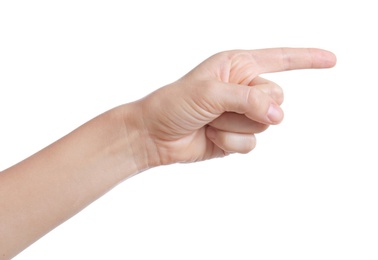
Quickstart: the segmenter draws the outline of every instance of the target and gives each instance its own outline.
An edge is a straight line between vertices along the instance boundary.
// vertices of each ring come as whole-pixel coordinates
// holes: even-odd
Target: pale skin
[[[48,232],[71,217],[119,183],[136,174],[153,167],[181,162],[194,162],[225,156],[231,153],[247,153],[255,147],[255,134],[266,130],[268,126],[280,123],[283,118],[283,112],[280,107],[283,100],[283,91],[278,85],[259,76],[259,74],[298,69],[329,68],[335,65],[336,57],[326,50],[302,48],[278,48],[258,50],[238,50],[219,53],[206,60],[180,79],[155,91],[141,100],[119,106],[96,117],[54,143],[21,162],[0,173],[0,259],[10,259]]]

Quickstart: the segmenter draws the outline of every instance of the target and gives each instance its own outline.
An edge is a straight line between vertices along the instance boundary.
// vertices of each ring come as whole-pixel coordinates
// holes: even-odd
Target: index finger
[[[313,48],[274,48],[268,49],[254,50],[248,51],[256,65],[256,69],[258,70],[258,74],[291,70],[302,69],[327,68],[333,67],[336,63],[336,56],[331,52],[325,50]]]

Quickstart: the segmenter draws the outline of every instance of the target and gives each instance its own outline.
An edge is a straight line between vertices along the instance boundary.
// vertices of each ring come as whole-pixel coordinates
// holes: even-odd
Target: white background
[[[210,55],[227,49],[254,49],[272,47],[316,47],[331,50],[338,56],[338,66],[329,70],[296,71],[265,75],[285,89],[285,121],[258,136],[256,149],[248,155],[233,155],[227,158],[192,164],[180,164],[152,169],[126,181],[22,252],[16,259],[299,259],[378,259],[378,221],[377,111],[377,17],[374,1],[291,0],[229,1],[11,1],[0,1],[0,170],[7,168],[49,144],[98,114],[115,106],[141,98],[157,88],[176,80]]]

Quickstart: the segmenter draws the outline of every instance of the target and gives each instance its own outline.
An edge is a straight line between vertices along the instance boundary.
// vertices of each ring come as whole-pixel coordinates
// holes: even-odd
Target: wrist
[[[142,114],[139,102],[133,102],[121,106],[114,109],[114,111],[117,115],[118,121],[121,125],[123,140],[123,147],[126,156],[131,159],[136,169],[136,173],[138,173],[157,166],[161,165],[159,155],[157,151],[156,146],[149,133],[145,125],[143,114]]]

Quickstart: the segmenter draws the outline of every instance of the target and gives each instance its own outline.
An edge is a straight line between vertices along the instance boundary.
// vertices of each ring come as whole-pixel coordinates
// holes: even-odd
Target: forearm
[[[88,122],[61,139],[18,164],[2,172],[0,177],[0,258],[6,259],[13,256],[58,225],[78,212],[120,182],[149,166],[140,158],[135,161],[135,152],[132,147],[137,140],[131,140],[140,138],[133,125],[125,126],[125,110],[117,108],[103,114]],[[130,120],[129,124],[133,124],[133,120]]]
[[[117,184],[136,173],[154,166],[179,162],[195,162],[223,156],[236,152],[245,153],[253,149],[255,144],[255,134],[265,130],[268,125],[280,123],[284,114],[279,107],[283,99],[282,90],[278,85],[257,76],[262,73],[309,68],[326,68],[334,66],[336,60],[334,54],[318,49],[301,49],[279,48],[253,51],[231,51],[212,56],[178,81],[155,91],[145,98],[134,103],[128,104],[106,113],[90,121],[60,140],[22,162],[0,174],[0,258],[10,258],[53,228],[69,218]]]

